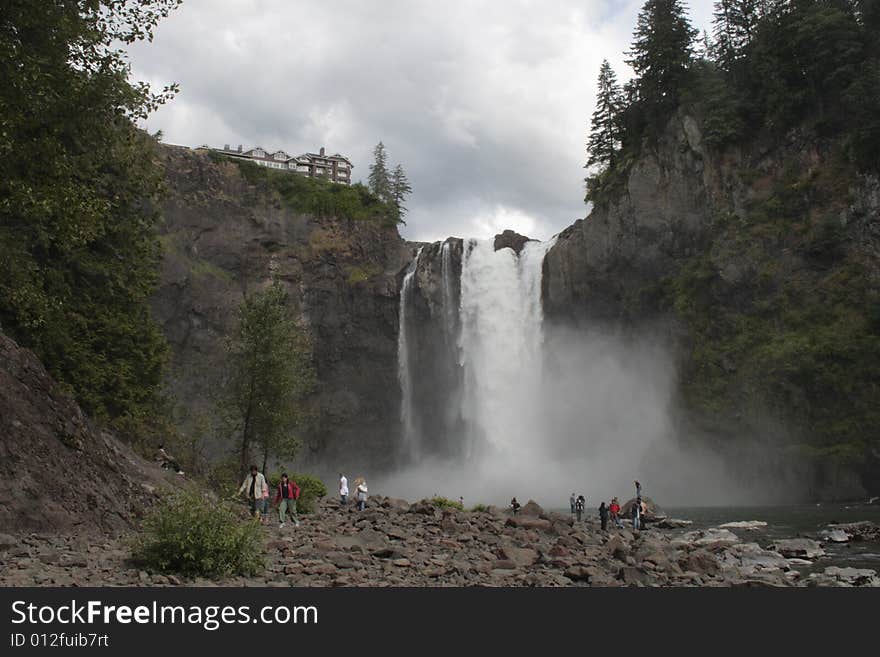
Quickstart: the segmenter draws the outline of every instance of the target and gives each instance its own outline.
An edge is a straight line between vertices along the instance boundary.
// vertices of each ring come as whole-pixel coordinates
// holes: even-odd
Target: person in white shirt
[[[340,473],[339,487],[339,491],[341,502],[343,505],[347,504],[347,497],[349,493],[348,483],[347,479],[343,473]]]
[[[362,481],[357,487],[357,496],[358,510],[363,512],[365,505],[368,495],[368,491],[367,486],[365,481]]]

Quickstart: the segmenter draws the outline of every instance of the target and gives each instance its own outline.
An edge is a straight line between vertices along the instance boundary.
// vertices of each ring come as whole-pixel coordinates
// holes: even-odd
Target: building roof
[[[275,161],[292,162],[300,164],[309,164],[319,160],[323,160],[329,162],[343,162],[348,164],[352,169],[354,167],[350,160],[346,157],[338,153],[331,155],[323,155],[319,153],[306,153],[296,156],[291,156],[283,150],[279,150],[272,152],[259,146],[255,146],[248,149],[216,148],[210,149],[218,152],[234,156],[265,160]],[[260,151],[264,155],[255,155],[255,151]],[[281,159],[274,157],[279,154],[283,156]],[[201,148],[209,148],[206,144]]]

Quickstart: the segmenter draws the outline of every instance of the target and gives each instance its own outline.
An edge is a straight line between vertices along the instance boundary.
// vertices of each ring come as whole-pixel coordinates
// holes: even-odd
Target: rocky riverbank
[[[422,586],[880,586],[880,578],[871,570],[830,567],[806,577],[796,567],[807,559],[821,558],[821,544],[804,538],[777,542],[772,550],[742,539],[730,529],[686,531],[653,527],[641,532],[623,530],[602,531],[594,518],[576,524],[570,516],[545,511],[531,502],[516,516],[492,507],[482,512],[467,512],[375,496],[364,512],[326,500],[313,515],[304,517],[299,527],[264,527],[266,570],[258,577],[234,577],[218,581],[188,580],[171,575],[144,572],[128,562],[126,537],[106,538],[36,534],[0,535],[0,585],[7,586]]]

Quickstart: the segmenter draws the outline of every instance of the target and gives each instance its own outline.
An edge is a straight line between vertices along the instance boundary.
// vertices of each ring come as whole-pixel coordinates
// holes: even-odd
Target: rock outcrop
[[[95,425],[49,375],[34,354],[0,332],[0,532],[48,532],[54,534],[77,534],[84,540],[97,533],[112,535],[130,529],[156,499],[161,487],[178,485],[174,475],[140,459],[129,447]],[[17,540],[6,548],[19,547]]]
[[[224,338],[232,332],[243,296],[267,284],[274,275],[290,292],[291,312],[312,338],[318,389],[311,402],[315,420],[304,432],[303,460],[319,459],[345,466],[346,462],[381,467],[394,458],[399,412],[399,389],[397,381],[397,347],[399,282],[415,250],[403,241],[392,223],[344,218],[316,218],[293,211],[273,189],[249,183],[236,164],[182,148],[167,147],[161,152],[170,194],[162,207],[164,222],[160,229],[164,250],[160,283],[152,301],[153,311],[172,348],[170,388],[184,415],[185,429],[202,432],[216,414],[213,403],[223,376]]]
[[[640,157],[609,186],[588,215],[562,232],[544,260],[543,298],[546,321],[650,336],[653,342],[665,343],[676,356],[680,379],[681,431],[728,450],[740,450],[727,461],[749,463],[741,475],[782,482],[780,494],[800,489],[810,499],[859,499],[880,489],[880,448],[875,437],[855,427],[873,425],[878,402],[868,362],[876,362],[878,323],[870,309],[880,293],[880,180],[857,173],[836,145],[805,129],[794,129],[780,142],[759,134],[743,144],[719,153],[705,144],[700,119],[680,110],[653,146],[645,146]],[[799,447],[776,452],[771,445]]]

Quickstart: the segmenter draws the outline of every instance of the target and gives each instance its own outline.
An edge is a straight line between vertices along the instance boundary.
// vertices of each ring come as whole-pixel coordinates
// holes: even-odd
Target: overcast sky
[[[586,141],[599,66],[606,57],[623,81],[632,74],[623,62],[643,0],[333,0],[329,3],[299,0],[187,0],[157,28],[155,40],[130,49],[133,77],[161,87],[174,80],[180,84],[180,94],[145,124],[151,132],[162,129],[165,142],[190,146],[257,145],[296,154],[324,147],[352,159],[354,179],[366,180],[373,146],[383,140],[392,165],[402,163],[414,188],[402,234],[406,239],[431,241],[451,237],[491,237],[505,227],[544,240],[585,215],[583,183]],[[690,12],[694,25],[702,29],[710,24],[712,0],[692,0]]]

